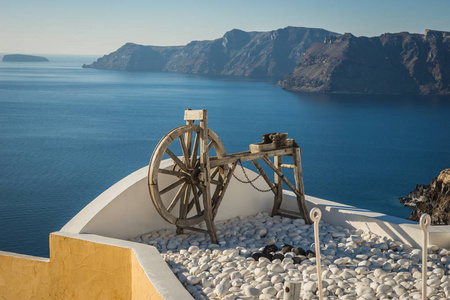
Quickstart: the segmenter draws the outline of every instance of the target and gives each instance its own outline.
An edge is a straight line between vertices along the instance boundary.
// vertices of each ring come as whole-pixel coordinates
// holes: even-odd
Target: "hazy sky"
[[[404,31],[423,33],[426,28],[450,31],[450,0],[347,0],[276,0],[236,0],[192,0],[178,1],[126,0],[0,0],[0,53],[57,54],[95,54],[100,55],[112,52],[127,42],[149,45],[183,45],[193,40],[217,39],[227,31],[236,28],[248,31],[267,31],[290,26],[297,26],[321,28],[340,33],[350,32],[355,35],[375,36],[383,33]]]

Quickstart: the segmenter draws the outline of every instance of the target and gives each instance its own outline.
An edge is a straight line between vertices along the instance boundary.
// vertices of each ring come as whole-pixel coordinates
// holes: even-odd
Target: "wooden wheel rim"
[[[165,135],[158,144],[153,153],[149,164],[148,183],[149,191],[153,204],[160,215],[169,223],[181,226],[191,226],[204,221],[204,207],[193,216],[184,218],[175,215],[168,209],[176,199],[174,198],[171,204],[166,206],[161,197],[161,188],[158,181],[158,176],[161,172],[160,167],[161,162],[164,155],[172,143],[184,140],[185,135],[190,136],[190,140],[191,150],[188,150],[188,159],[192,161],[194,155],[196,140],[192,141],[195,132],[195,138],[199,140],[200,132],[200,125],[183,125],[172,130]],[[217,134],[208,128],[208,138],[212,145],[210,149],[214,147],[217,155],[220,158],[224,157],[226,153],[225,149]],[[198,189],[199,185],[189,180],[186,172],[174,161],[174,164],[180,168],[180,172],[186,173],[184,182],[179,183],[179,185],[173,188],[178,188],[177,196],[183,197],[183,188],[189,190],[194,194],[193,189]],[[198,166],[185,166],[189,171],[200,170]],[[222,169],[225,177],[228,169],[228,165],[216,167]],[[186,160],[185,153],[185,149],[182,148],[183,156],[182,160]],[[197,156],[196,160],[198,160],[199,151],[197,148]],[[212,210],[215,206],[215,203],[212,203]],[[216,185],[215,190],[221,187]],[[196,147],[200,148],[200,142]],[[179,181],[184,178],[180,177]],[[210,185],[213,189],[214,185]],[[203,203],[203,201],[198,202]]]

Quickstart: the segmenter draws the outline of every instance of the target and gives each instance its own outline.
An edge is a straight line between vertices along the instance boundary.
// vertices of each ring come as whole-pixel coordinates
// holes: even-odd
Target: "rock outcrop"
[[[88,68],[135,71],[158,71],[230,76],[246,78],[272,79],[277,81],[284,75],[292,72],[300,60],[303,53],[312,43],[323,42],[326,37],[335,37],[336,33],[320,29],[297,27],[287,27],[269,32],[247,32],[236,29],[227,32],[222,38],[208,41],[194,41],[184,46],[163,47],[145,46],[128,43],[109,55],[105,55],[92,64],[82,66]]]
[[[410,216],[410,219],[418,222],[422,214],[426,213],[430,215],[432,219],[432,224],[437,225],[441,225],[443,224],[450,225],[450,169],[444,169],[438,177],[433,179],[429,185],[417,185],[415,189],[406,198],[398,198],[402,204],[414,208]]]
[[[7,62],[48,62],[49,60],[47,58],[39,56],[28,55],[18,54],[9,54],[3,56],[2,61]]]
[[[369,93],[392,94],[450,94],[450,34],[446,32],[427,30],[425,35],[419,34],[411,34],[406,32],[391,34],[385,34],[378,37],[356,37],[349,33],[337,37],[335,36],[328,38],[322,43],[317,43],[311,46],[304,54],[300,62],[292,74],[289,74],[279,81],[279,85],[288,90],[308,92],[335,93]]]

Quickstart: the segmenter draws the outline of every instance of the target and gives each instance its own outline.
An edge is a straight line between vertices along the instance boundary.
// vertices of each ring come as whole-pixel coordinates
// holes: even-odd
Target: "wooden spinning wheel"
[[[149,175],[150,189],[151,197],[156,209],[163,218],[170,223],[180,227],[191,226],[199,223],[204,220],[204,207],[203,203],[200,199],[204,191],[202,184],[202,176],[208,176],[213,185],[214,193],[219,189],[227,173],[228,165],[220,165],[216,167],[207,175],[202,171],[199,156],[200,148],[201,127],[198,125],[183,125],[172,130],[164,136],[155,149],[150,162]],[[207,151],[216,153],[217,157],[221,158],[226,155],[225,149],[219,138],[213,131],[209,129]],[[164,154],[167,154],[174,162],[173,168],[169,169],[163,169],[159,167]],[[161,186],[158,179],[160,174],[164,174],[169,176],[173,176],[175,181],[171,184],[165,187]],[[178,146],[181,150],[182,156],[181,160],[174,152],[173,146]],[[213,211],[218,203],[212,202],[212,207]],[[163,197],[168,194],[172,196],[169,197]],[[174,195],[169,191],[175,191]]]
[[[150,161],[148,177],[149,192],[153,203],[157,211],[166,221],[177,226],[177,233],[182,233],[184,229],[194,230],[209,233],[212,242],[217,243],[217,238],[214,226],[214,219],[230,182],[237,164],[244,161],[251,161],[257,169],[274,194],[274,203],[271,215],[281,215],[291,217],[302,217],[306,223],[311,223],[306,207],[300,159],[300,149],[293,139],[287,139],[287,134],[272,133],[264,135],[262,143],[250,144],[250,151],[241,152],[227,155],[224,147],[218,136],[207,127],[207,110],[185,110],[185,117],[186,125],[175,128],[166,134],[158,144],[153,153]],[[297,197],[298,212],[281,209],[281,203],[283,199],[283,182],[292,190]],[[274,182],[271,181],[259,163],[259,158],[274,171]],[[283,174],[283,168],[294,169],[295,187]],[[165,156],[173,161],[172,167],[161,166],[161,162]],[[293,164],[282,164],[282,156],[292,156]],[[206,230],[193,226],[204,221],[206,225]],[[274,162],[269,161],[269,157],[274,157]],[[194,121],[200,121],[200,125],[194,124]]]

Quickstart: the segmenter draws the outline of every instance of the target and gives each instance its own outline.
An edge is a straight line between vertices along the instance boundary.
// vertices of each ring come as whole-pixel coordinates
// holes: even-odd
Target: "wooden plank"
[[[208,234],[209,232],[206,230],[194,227],[188,226],[184,226],[181,228],[188,230],[200,232]]]
[[[185,134],[186,146],[188,153],[188,157],[190,157],[192,148],[192,138],[193,130],[190,130]],[[188,120],[187,122],[186,120],[186,125],[191,126],[193,125],[194,121],[192,121]],[[191,166],[191,162],[190,161],[186,161],[186,165],[189,167]]]
[[[272,216],[277,215],[279,209],[282,201],[283,195],[283,182],[282,177],[285,177],[282,174],[281,163],[282,165],[282,156],[275,156],[274,159],[274,166],[277,168],[278,172],[275,172],[274,177],[274,183],[277,188],[277,191],[274,198],[274,202],[272,210]]]
[[[185,110],[184,119],[186,121],[190,121],[197,120],[201,121],[205,119],[206,117],[206,110]]]
[[[200,137],[200,133],[198,132],[196,132],[196,138],[195,136],[193,151],[191,157],[191,166],[193,169],[196,165],[198,158],[198,152]]]
[[[299,210],[302,214],[303,218],[307,224],[312,224],[306,205],[304,188],[302,172],[301,163],[301,152],[299,147],[298,146],[295,150],[293,157],[294,171],[294,175],[296,184],[296,188],[299,192],[300,195],[297,195],[297,203]]]
[[[252,162],[258,170],[261,175],[266,182],[269,186],[274,194],[276,195],[277,193],[277,188],[273,184],[265,172],[257,161],[258,160],[252,160]]]
[[[280,156],[284,155],[289,156],[293,155],[295,148],[282,148],[284,149],[279,149],[263,152],[256,153],[252,153],[249,151],[241,152],[227,155],[221,158],[215,157],[211,159],[210,166],[211,168],[216,167],[221,165],[230,164],[234,162],[239,160],[243,162],[253,160],[260,159],[264,157]]]
[[[213,219],[212,203],[210,187],[210,167],[211,169],[210,163],[209,152],[207,151],[208,141],[208,134],[207,111],[203,109],[203,117],[200,123],[200,168],[202,173],[206,174],[203,178],[202,187],[203,197],[204,215],[204,219],[212,242],[217,244],[217,237],[214,226]]]

